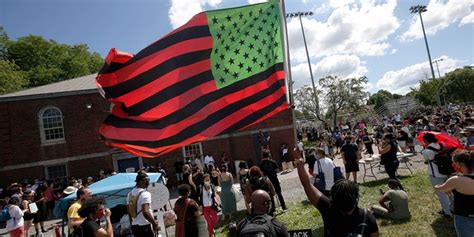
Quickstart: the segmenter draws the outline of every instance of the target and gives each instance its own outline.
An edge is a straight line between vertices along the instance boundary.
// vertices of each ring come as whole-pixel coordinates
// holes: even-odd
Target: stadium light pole
[[[313,92],[316,105],[316,111],[318,117],[319,115],[319,101],[318,97],[316,93],[316,89],[313,75],[312,70],[309,53],[306,41],[304,28],[303,25],[301,17],[304,16],[312,16],[314,12],[308,11],[307,12],[303,12],[289,13],[286,14],[286,18],[294,18],[298,17],[299,19],[302,31],[303,39],[306,52],[307,60],[309,68],[312,85]]]
[[[436,65],[437,70],[438,74],[438,78],[442,78],[441,77],[439,69],[438,62],[444,61],[443,60],[443,58],[441,58],[433,61]]]
[[[421,12],[426,12],[427,10],[426,6],[422,5],[414,5],[416,6],[411,6],[410,9],[409,9],[412,14],[418,13],[419,15],[422,27],[423,34],[429,60],[430,67],[432,75],[432,79],[436,79],[433,67],[432,60],[430,54],[428,43],[426,35],[423,21]],[[439,95],[439,91],[437,94],[437,102],[438,106],[441,106],[441,101]]]

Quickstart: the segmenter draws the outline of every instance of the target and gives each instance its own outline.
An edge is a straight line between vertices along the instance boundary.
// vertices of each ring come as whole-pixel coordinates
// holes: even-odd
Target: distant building
[[[386,112],[384,113],[395,114],[402,114],[417,107],[419,105],[417,101],[414,97],[406,96],[399,99],[393,99],[385,103]]]
[[[98,133],[99,126],[109,113],[111,106],[98,92],[95,82],[95,74],[82,77],[4,95],[0,95],[0,162],[0,185],[4,186],[12,182],[30,181],[36,178],[43,179],[50,179],[66,177],[84,178],[88,176],[96,176],[99,170],[121,172],[138,169],[146,164],[154,166],[160,161],[168,173],[172,184],[175,179],[175,171],[173,165],[177,158],[184,158],[193,154],[211,153],[219,163],[222,152],[226,152],[228,157],[234,160],[249,160],[256,163],[260,155],[257,134],[260,130],[270,133],[270,146],[273,156],[278,160],[279,148],[282,143],[287,143],[290,147],[294,146],[292,114],[290,110],[283,111],[271,118],[236,133],[224,135],[183,147],[159,158],[145,159],[104,145]]]

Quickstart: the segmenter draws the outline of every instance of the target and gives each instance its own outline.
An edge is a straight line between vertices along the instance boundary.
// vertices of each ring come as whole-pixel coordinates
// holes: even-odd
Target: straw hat
[[[64,194],[69,195],[76,192],[77,190],[78,189],[72,186],[68,186],[63,192]]]

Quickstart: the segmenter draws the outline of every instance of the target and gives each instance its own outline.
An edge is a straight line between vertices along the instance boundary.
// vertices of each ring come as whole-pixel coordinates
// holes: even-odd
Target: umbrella
[[[461,143],[458,138],[449,135],[445,133],[439,132],[427,131],[423,131],[422,133],[421,131],[417,138],[421,143],[424,147],[428,145],[424,143],[423,136],[427,133],[432,133],[441,145],[445,148],[451,148],[464,149],[464,147]]]
[[[136,173],[119,173],[117,174],[98,181],[90,185],[89,188],[94,196],[103,196],[106,200],[106,207],[111,208],[120,204],[125,205],[127,196],[130,191],[134,188],[136,184],[135,179],[137,175]],[[160,181],[162,177],[160,173],[147,173],[150,179],[150,184],[155,183]],[[77,197],[75,193],[64,198],[63,200],[68,202],[73,200]]]

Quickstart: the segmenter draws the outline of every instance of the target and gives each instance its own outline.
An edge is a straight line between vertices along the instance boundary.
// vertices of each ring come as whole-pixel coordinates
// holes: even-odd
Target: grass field
[[[386,220],[379,218],[377,220],[380,236],[440,236],[444,237],[455,236],[455,232],[452,219],[439,216],[434,214],[441,209],[439,202],[431,186],[426,172],[419,172],[412,176],[401,177],[401,181],[409,196],[409,206],[412,216],[411,220],[405,221],[396,221]],[[288,230],[302,229],[313,229],[313,236],[323,236],[323,226],[322,219],[318,211],[307,201],[288,203],[289,211],[286,213],[278,213],[276,218],[285,223]],[[377,181],[369,182],[360,185],[360,196],[359,207],[366,208],[377,203],[380,196],[379,189],[387,190],[386,179]],[[243,219],[246,212],[240,211],[232,220],[228,220],[222,225],[226,227],[229,222]],[[227,228],[222,227],[216,230],[217,236],[228,236],[227,232]]]

